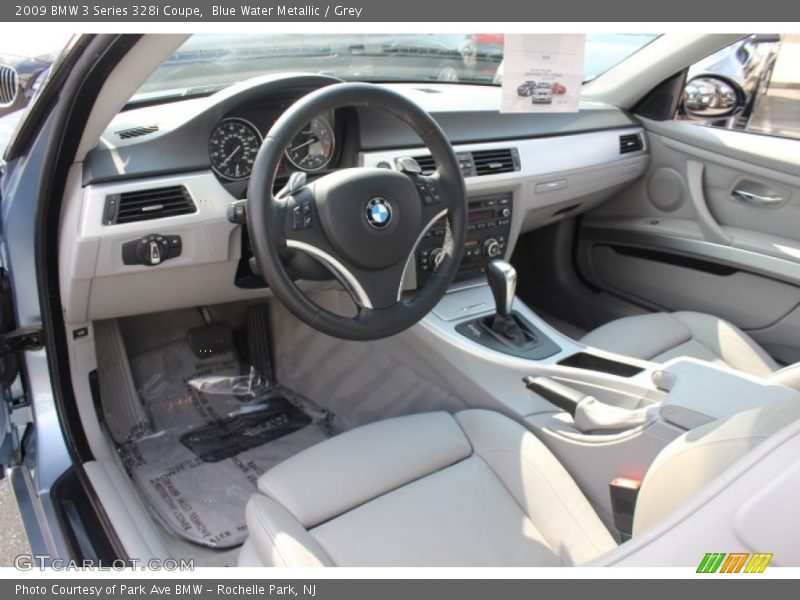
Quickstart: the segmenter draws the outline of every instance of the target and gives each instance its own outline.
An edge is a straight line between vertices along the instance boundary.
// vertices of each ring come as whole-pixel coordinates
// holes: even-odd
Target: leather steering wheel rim
[[[467,197],[462,173],[448,137],[428,113],[412,101],[388,88],[366,83],[338,83],[318,89],[300,98],[277,119],[265,137],[254,162],[248,191],[247,222],[253,251],[260,270],[273,293],[293,315],[316,330],[338,338],[354,340],[370,340],[388,337],[407,329],[428,314],[444,295],[456,274],[463,255],[467,229]],[[343,107],[378,108],[403,121],[419,136],[434,158],[438,170],[431,176],[380,169],[345,169],[332,173],[285,197],[277,197],[272,194],[275,177],[285,149],[298,131],[318,115]],[[338,315],[317,305],[297,286],[287,272],[283,260],[287,247],[305,251],[328,266],[353,296],[358,308],[355,318]],[[410,295],[401,295],[402,275],[414,259],[417,245],[426,231],[442,216],[446,219],[443,258],[421,289]],[[369,210],[374,203],[383,203],[392,219],[391,203],[383,197],[391,198],[396,216],[384,235],[370,219]],[[359,251],[342,234],[352,232],[378,255],[386,254],[387,266],[370,264],[371,256],[352,256]],[[298,231],[296,216],[305,208],[313,225]],[[393,303],[384,290],[399,274],[397,301]],[[370,301],[365,288],[384,301],[378,305]],[[342,216],[332,206],[334,196],[340,198]],[[437,202],[432,204],[424,189],[434,190]],[[389,262],[407,248],[408,254],[402,261]],[[420,226],[413,239],[409,238],[418,221]],[[411,185],[406,185],[399,177],[408,179]]]

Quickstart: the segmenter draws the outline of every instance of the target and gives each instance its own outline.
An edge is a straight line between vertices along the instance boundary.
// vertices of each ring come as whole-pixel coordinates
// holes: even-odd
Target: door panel
[[[744,328],[781,362],[800,360],[800,141],[697,126],[675,121],[656,122],[644,120],[652,159],[645,175],[621,195],[587,214],[582,222],[577,253],[578,265],[583,275],[600,288],[654,310],[694,310],[718,315]]]
[[[674,254],[655,255],[631,253],[628,248],[603,245],[595,245],[592,251],[592,263],[597,279],[613,290],[653,303],[661,310],[692,310],[714,314],[748,329],[765,328],[779,321],[800,304],[800,288],[743,271],[707,268],[701,262],[676,264]]]

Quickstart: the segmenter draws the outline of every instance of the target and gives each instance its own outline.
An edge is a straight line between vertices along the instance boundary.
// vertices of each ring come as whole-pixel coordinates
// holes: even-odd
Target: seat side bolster
[[[239,561],[239,566],[309,567],[333,566],[332,562],[323,549],[296,519],[281,505],[266,497],[255,495],[248,501],[245,511],[249,537],[242,549]]]
[[[386,493],[451,465],[470,456],[473,448],[452,416],[444,412],[436,412],[404,416],[363,426],[327,440],[292,457],[262,475],[258,483],[260,491],[287,508],[305,528],[310,529]]]
[[[473,447],[475,454],[483,459],[538,529],[565,565],[580,565],[615,547],[616,543],[572,478],[545,445],[523,426],[500,414],[483,410],[467,410],[456,414],[456,418]]]
[[[777,371],[770,376],[770,380],[775,383],[798,390],[800,390],[800,363],[795,363]]]
[[[692,333],[683,322],[668,313],[653,313],[621,318],[606,324],[585,335],[580,341],[590,347],[594,347],[607,351],[648,361],[670,349],[692,340]]]
[[[755,375],[766,377],[779,369],[779,365],[745,332],[735,325],[725,320],[705,314],[689,311],[680,311],[673,313],[674,318],[680,321],[691,333],[693,339],[700,343],[722,359],[730,367]]]

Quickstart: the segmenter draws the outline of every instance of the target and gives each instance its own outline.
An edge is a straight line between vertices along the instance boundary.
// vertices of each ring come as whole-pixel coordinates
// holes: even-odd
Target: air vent
[[[194,213],[198,210],[188,190],[183,186],[168,187],[129,192],[107,196],[103,224],[119,224],[163,218]]]
[[[620,154],[624,154],[639,151],[643,149],[643,141],[641,135],[637,133],[638,134],[632,134],[620,136]]]
[[[436,169],[436,165],[434,160],[431,155],[422,155],[424,156],[419,156],[411,157],[418,163],[421,168],[424,175],[431,175]]]
[[[116,132],[116,135],[123,140],[147,135],[159,131],[159,125],[150,125],[148,126],[142,126],[123,130]]]
[[[511,172],[520,170],[519,154],[516,148],[484,150],[472,152],[457,152],[457,158],[464,177],[480,176]],[[422,155],[413,157],[421,167],[424,175],[430,175],[435,171],[436,165],[431,155]]]
[[[499,149],[495,150],[484,150],[472,152],[473,161],[475,169],[476,175],[480,176],[511,172],[519,169],[519,162],[515,150],[509,149]]]

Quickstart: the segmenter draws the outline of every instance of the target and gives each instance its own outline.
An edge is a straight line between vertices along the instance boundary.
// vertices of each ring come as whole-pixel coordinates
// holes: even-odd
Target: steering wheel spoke
[[[363,286],[357,274],[359,269],[353,267],[336,249],[330,242],[322,227],[313,192],[312,187],[304,187],[289,195],[273,199],[273,203],[280,203],[283,207],[283,224],[285,244],[288,249],[306,254],[320,263],[336,278],[349,293],[356,304],[362,308],[372,309],[374,305],[370,295]]]

